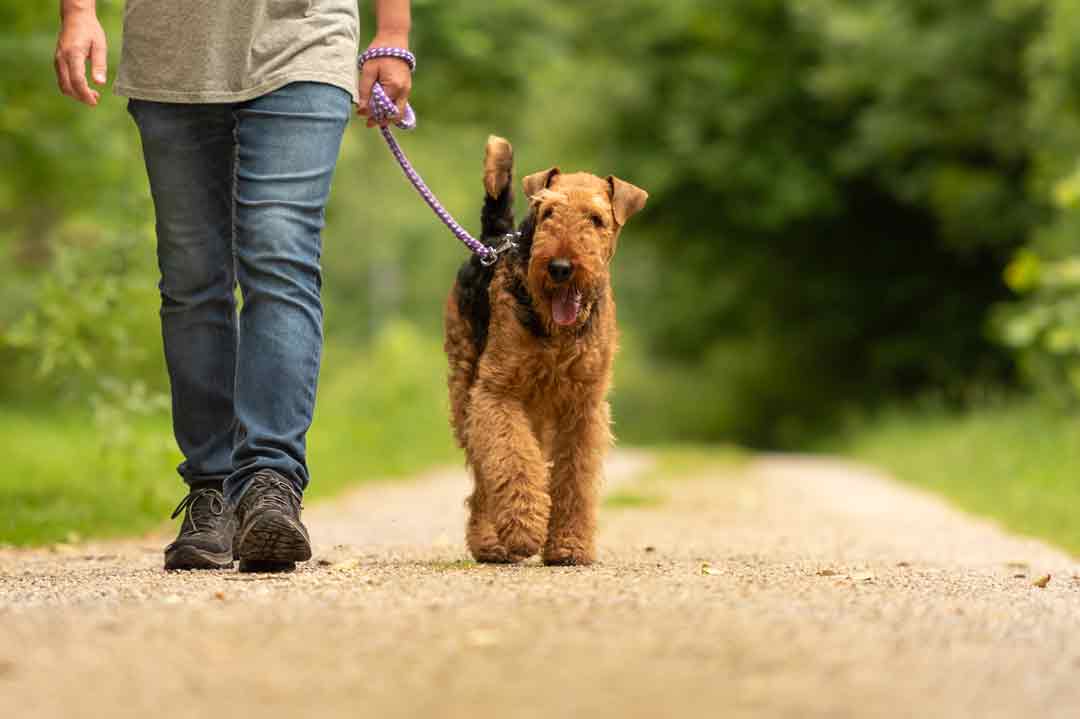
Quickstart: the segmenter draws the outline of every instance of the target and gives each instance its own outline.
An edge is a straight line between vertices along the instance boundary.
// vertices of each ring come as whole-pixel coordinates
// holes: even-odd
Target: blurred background
[[[620,176],[649,190],[649,206],[627,227],[614,266],[622,339],[613,401],[617,436],[625,444],[734,443],[750,449],[840,451],[881,464],[960,503],[1079,551],[1076,404],[1080,379],[1080,4],[1067,0],[637,0],[560,3],[414,0],[413,46],[420,59],[413,99],[421,127],[403,140],[407,152],[452,213],[475,231],[482,194],[480,164],[485,137],[493,131],[515,142],[518,176],[553,165]],[[59,95],[51,66],[58,20],[56,4],[0,0],[0,437],[0,543],[26,544],[156,528],[180,495],[159,334],[152,209],[136,131],[121,98],[109,94],[92,110]],[[349,129],[335,179],[324,242],[327,348],[311,451],[314,495],[327,495],[353,482],[404,474],[435,463],[459,461],[447,425],[440,310],[464,251],[415,195],[378,136],[356,123]],[[97,0],[110,43],[110,79],[119,60],[121,1]],[[370,8],[362,6],[364,43],[371,35]]]

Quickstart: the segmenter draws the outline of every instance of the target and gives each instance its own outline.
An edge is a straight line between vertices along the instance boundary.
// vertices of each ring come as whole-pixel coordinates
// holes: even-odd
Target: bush
[[[642,331],[645,352],[690,372],[711,402],[733,405],[707,425],[757,444],[788,444],[828,426],[853,403],[865,406],[933,389],[961,402],[983,385],[1012,381],[1012,359],[987,331],[990,307],[1013,296],[1000,274],[1040,218],[1040,202],[1026,193],[1031,137],[1026,131],[1025,51],[1042,27],[1040,4],[879,0],[743,0],[720,4],[651,1],[607,5],[600,26],[619,33],[617,61],[600,59],[618,89],[612,133],[602,143],[608,162],[651,191],[649,207],[630,232],[651,235],[656,244],[630,259],[621,302]],[[730,374],[723,391],[710,395],[717,371]]]
[[[156,308],[159,303],[153,265],[152,242],[143,234],[121,234],[85,224],[61,227],[50,249],[52,259],[49,272],[28,283],[19,301],[7,307],[8,325],[0,324],[0,351],[9,358],[9,369],[0,378],[0,392],[12,396],[45,390],[64,401],[85,401],[107,383],[140,381],[159,392],[165,387]]]
[[[1045,2],[1047,16],[1043,32],[1029,50],[1027,67],[1032,95],[1027,120],[1037,141],[1033,153],[1032,190],[1050,209],[1044,221],[1036,228],[1024,249],[1018,252],[1004,273],[1008,284],[1024,297],[1023,301],[998,307],[995,326],[1004,343],[1015,350],[1026,378],[1056,404],[1075,407],[1080,395],[1080,255],[1075,246],[1080,231],[1080,91],[1075,80],[1080,74],[1080,7],[1067,0]]]

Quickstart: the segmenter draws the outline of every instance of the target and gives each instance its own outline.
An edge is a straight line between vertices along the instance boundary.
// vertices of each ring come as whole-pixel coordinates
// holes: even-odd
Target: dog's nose
[[[570,260],[563,258],[557,258],[550,261],[548,267],[548,272],[553,281],[560,283],[567,281],[571,277],[573,270],[573,265]]]

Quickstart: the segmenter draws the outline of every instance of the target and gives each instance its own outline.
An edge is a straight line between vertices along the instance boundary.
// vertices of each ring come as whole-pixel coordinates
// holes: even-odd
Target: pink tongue
[[[580,296],[575,292],[569,289],[564,289],[557,292],[552,299],[551,305],[553,318],[556,323],[563,326],[575,324],[580,308]]]

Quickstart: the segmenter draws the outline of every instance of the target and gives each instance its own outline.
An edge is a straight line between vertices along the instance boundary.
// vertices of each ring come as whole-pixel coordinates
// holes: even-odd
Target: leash
[[[477,255],[484,266],[490,266],[496,263],[500,255],[517,246],[518,233],[512,232],[503,236],[501,244],[495,247],[490,246],[472,236],[455,220],[435,196],[412,165],[387,125],[391,120],[399,128],[406,131],[415,129],[417,122],[416,116],[410,105],[406,104],[404,113],[400,118],[395,104],[377,81],[373,86],[369,106],[371,117],[380,124],[380,132],[405,175],[426,203],[450,231],[472,252]],[[368,49],[358,57],[358,65],[361,69],[366,61],[377,58],[392,57],[406,62],[412,73],[416,69],[416,58],[412,53],[402,48],[381,47]]]

